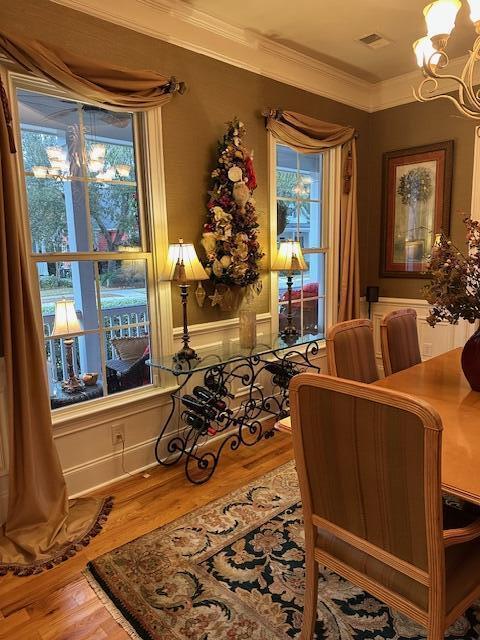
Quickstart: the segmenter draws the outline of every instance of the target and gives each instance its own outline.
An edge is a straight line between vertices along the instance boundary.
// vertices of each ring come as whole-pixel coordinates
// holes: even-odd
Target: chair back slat
[[[421,362],[421,357],[419,345],[417,326],[417,315],[415,310],[410,308],[406,308],[393,311],[385,316],[382,321],[380,327],[381,342],[383,363],[385,375],[387,376],[415,365]]]
[[[373,337],[373,330],[371,321],[366,319],[357,319],[339,323],[328,330],[326,339],[329,374],[342,378],[366,383],[370,383],[379,379],[376,361]]]

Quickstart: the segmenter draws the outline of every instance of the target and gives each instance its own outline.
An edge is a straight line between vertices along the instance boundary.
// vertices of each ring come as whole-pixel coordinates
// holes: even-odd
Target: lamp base
[[[174,355],[174,361],[181,361],[200,360],[200,358],[193,348],[185,345]]]
[[[77,393],[83,389],[85,385],[82,381],[75,376],[74,376],[62,382],[62,390],[67,393]]]
[[[295,325],[287,325],[279,335],[282,340],[287,344],[291,344],[295,343],[299,335]]]

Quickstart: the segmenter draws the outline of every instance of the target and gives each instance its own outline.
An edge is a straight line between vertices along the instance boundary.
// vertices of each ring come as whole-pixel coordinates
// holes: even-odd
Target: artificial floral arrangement
[[[206,253],[205,269],[215,287],[214,295],[210,297],[213,307],[217,304],[227,309],[230,290],[234,287],[248,288],[248,294],[261,292],[261,284],[259,262],[263,255],[257,237],[258,224],[253,193],[257,185],[252,155],[244,146],[245,126],[236,116],[232,121],[227,123],[227,130],[218,146],[218,156],[217,165],[211,173],[212,183],[209,195],[207,220],[204,226],[202,244]]]
[[[424,288],[425,299],[432,305],[427,321],[432,327],[443,320],[456,325],[461,318],[472,324],[480,318],[480,222],[467,218],[463,220],[467,230],[467,252],[463,253],[443,234],[438,238],[432,250],[427,271],[430,281]],[[477,329],[464,346],[461,358],[462,369],[473,390],[480,391],[480,329]]]
[[[473,324],[480,316],[480,222],[467,218],[463,220],[467,230],[466,238],[469,251],[464,253],[457,248],[448,237],[442,234],[438,237],[433,248],[426,273],[429,277],[430,281],[424,288],[423,292],[426,300],[432,305],[427,321],[432,327],[443,320],[455,325],[462,318]]]

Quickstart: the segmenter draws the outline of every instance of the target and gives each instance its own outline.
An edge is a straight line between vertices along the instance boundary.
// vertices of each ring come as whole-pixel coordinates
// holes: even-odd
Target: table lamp
[[[307,265],[304,259],[299,241],[289,240],[281,241],[276,255],[272,262],[271,270],[276,271],[285,271],[288,273],[287,278],[287,323],[284,329],[280,334],[283,339],[290,340],[296,337],[298,333],[296,328],[293,323],[292,306],[292,295],[293,273],[297,271],[304,271],[308,269]]]
[[[74,341],[73,337],[64,337],[79,333],[82,329],[81,324],[76,313],[73,300],[63,299],[55,302],[55,314],[53,330],[51,336],[53,337],[57,336],[62,337],[66,348],[66,358],[67,362],[68,380],[62,381],[62,389],[68,393],[73,393],[77,392],[83,388],[84,384],[75,374],[73,363],[73,345]]]
[[[177,283],[180,288],[183,314],[183,333],[182,338],[183,346],[175,355],[176,360],[187,361],[199,358],[194,349],[189,346],[190,338],[188,330],[187,307],[189,282],[208,279],[208,276],[200,262],[197,255],[193,244],[184,243],[182,238],[177,244],[170,244],[168,254],[166,268],[166,278]]]

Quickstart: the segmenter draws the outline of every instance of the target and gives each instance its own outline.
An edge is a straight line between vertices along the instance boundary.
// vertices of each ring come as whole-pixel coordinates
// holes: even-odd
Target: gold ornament
[[[211,301],[211,306],[214,307],[217,305],[221,306],[223,298],[223,295],[219,292],[217,288],[215,288],[214,294],[210,296],[209,297]]]

